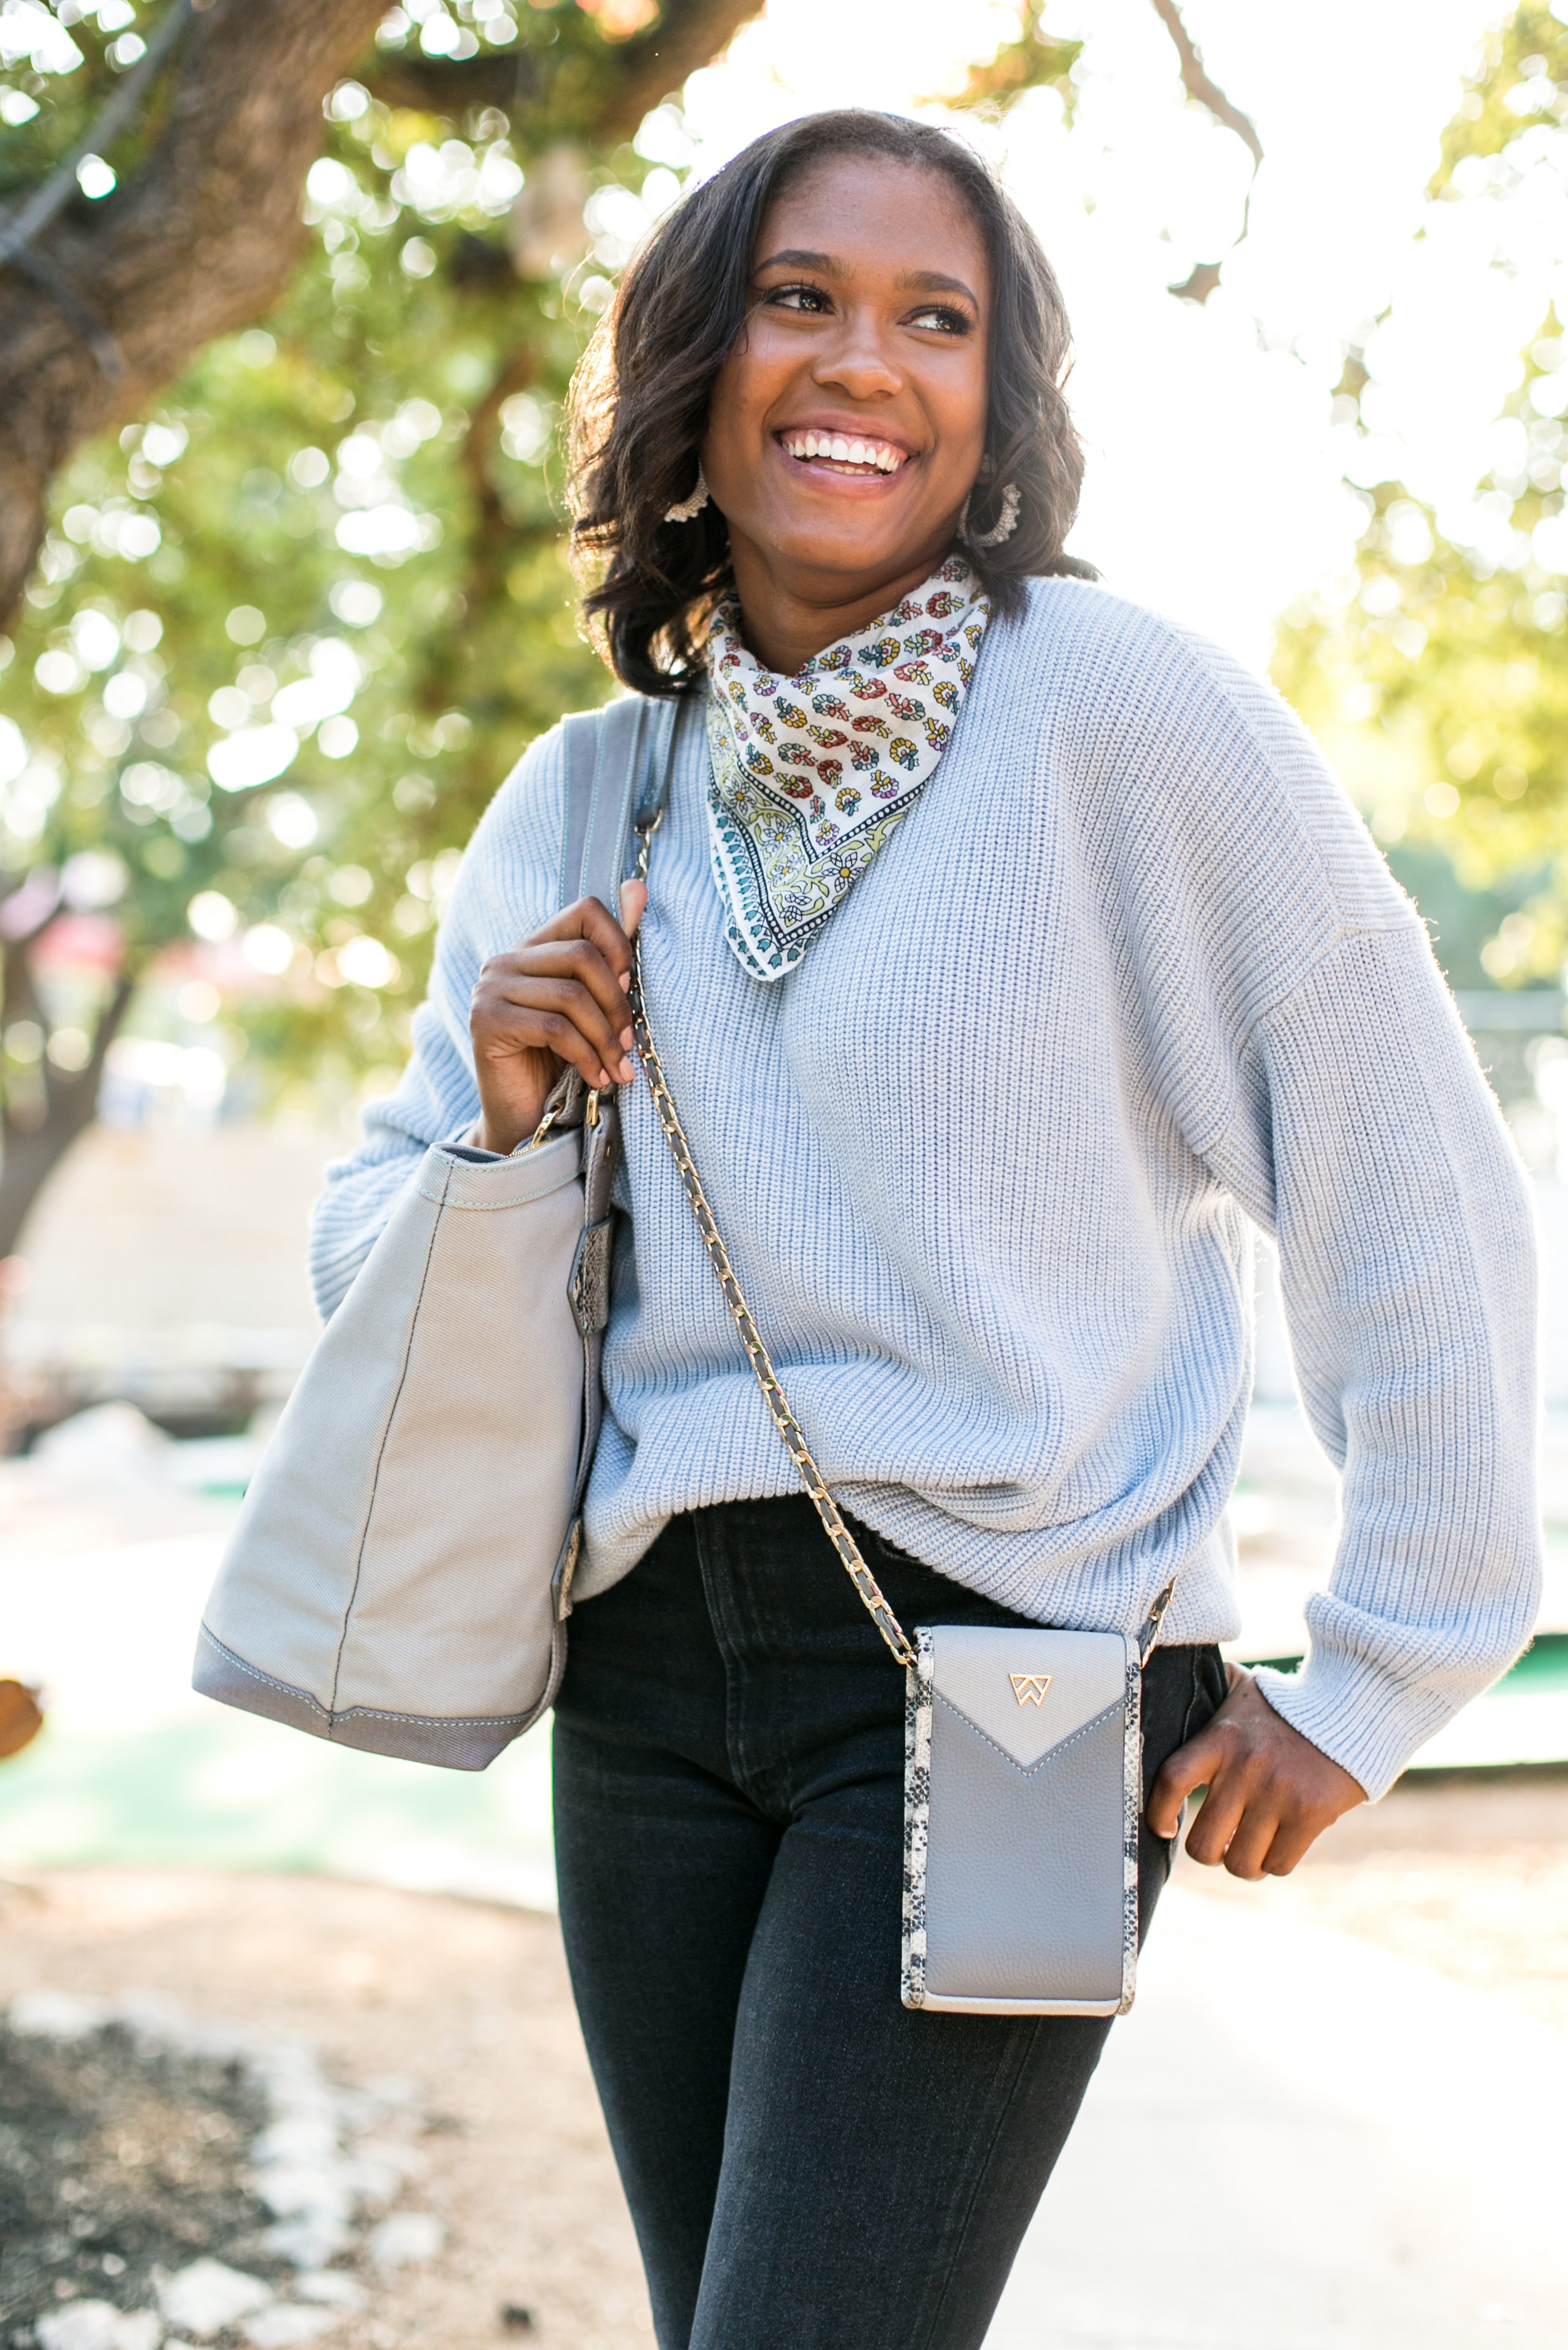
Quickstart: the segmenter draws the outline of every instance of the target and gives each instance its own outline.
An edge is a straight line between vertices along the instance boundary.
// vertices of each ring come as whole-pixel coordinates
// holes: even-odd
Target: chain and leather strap
[[[916,1649],[888,1602],[836,1505],[785,1396],[739,1284],[700,1178],[648,1023],[642,988],[640,942],[634,943],[630,1001],[634,1036],[652,1099],[707,1253],[778,1432],[821,1519],[827,1536],[895,1660],[907,1669],[916,1662]],[[639,825],[639,848],[635,875],[646,880],[652,838],[662,815],[660,810]]]
[[[708,1255],[775,1427],[818,1513],[826,1534],[890,1653],[899,1665],[909,1669],[917,1663],[917,1651],[885,1596],[831,1493],[791,1408],[744,1297],[710,1206],[666,1078],[645,1011],[639,939],[634,941],[629,998],[634,1038],[654,1105]],[[1173,1577],[1158,1597],[1138,1636],[1140,1664],[1147,1664],[1175,1585]],[[639,850],[634,877],[647,882],[653,836],[662,819],[662,806],[638,821]]]

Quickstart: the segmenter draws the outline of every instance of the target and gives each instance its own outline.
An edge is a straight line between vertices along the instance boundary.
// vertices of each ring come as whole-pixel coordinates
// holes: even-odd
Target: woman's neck
[[[796,675],[813,657],[890,608],[933,574],[942,559],[946,546],[925,547],[897,571],[871,579],[827,576],[791,577],[748,543],[732,541],[732,550],[742,641],[764,669],[784,677]]]

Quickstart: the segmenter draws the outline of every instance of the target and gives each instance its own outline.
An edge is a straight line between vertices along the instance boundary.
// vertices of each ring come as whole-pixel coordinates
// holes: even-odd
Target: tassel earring
[[[1011,536],[1016,528],[1021,512],[1021,494],[1015,484],[1008,483],[1002,487],[1000,518],[990,531],[973,536],[971,542],[976,547],[988,548],[999,546]]]
[[[710,494],[700,464],[693,492],[687,499],[671,505],[667,511],[663,518],[667,523],[682,524],[692,521],[709,502]]]

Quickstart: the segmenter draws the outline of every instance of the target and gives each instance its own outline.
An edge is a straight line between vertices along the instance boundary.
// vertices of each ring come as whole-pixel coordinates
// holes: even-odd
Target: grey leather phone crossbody
[[[891,1609],[815,1461],[752,1316],[702,1188],[647,1019],[639,948],[631,984],[633,1025],[642,1067],[711,1262],[778,1431],[858,1595],[907,1678],[902,1999],[906,2007],[960,2012],[1114,2015],[1133,2004],[1138,1936],[1137,1846],[1142,1804],[1141,1677],[1174,1586],[1162,1590],[1138,1636],[1031,1627],[919,1627],[912,1641]],[[646,879],[664,795],[650,790],[638,818],[638,877]]]

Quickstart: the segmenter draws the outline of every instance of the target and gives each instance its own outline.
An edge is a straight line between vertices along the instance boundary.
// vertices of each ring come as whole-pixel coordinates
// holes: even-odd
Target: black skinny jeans
[[[578,2012],[649,2278],[659,2350],[976,2350],[1105,2043],[1106,2021],[909,2012],[899,2000],[904,1684],[804,1496],[719,1505],[675,1518],[629,1577],[573,1615],[569,1665],[555,1716],[555,1814],[562,1921]],[[1158,1649],[1144,1679],[1146,1778],[1217,1710],[1226,1685],[1217,1649]],[[858,1528],[867,1557],[902,1623],[1022,1623]],[[1169,1848],[1144,1830],[1140,1875],[1145,1921],[1168,1871]]]

